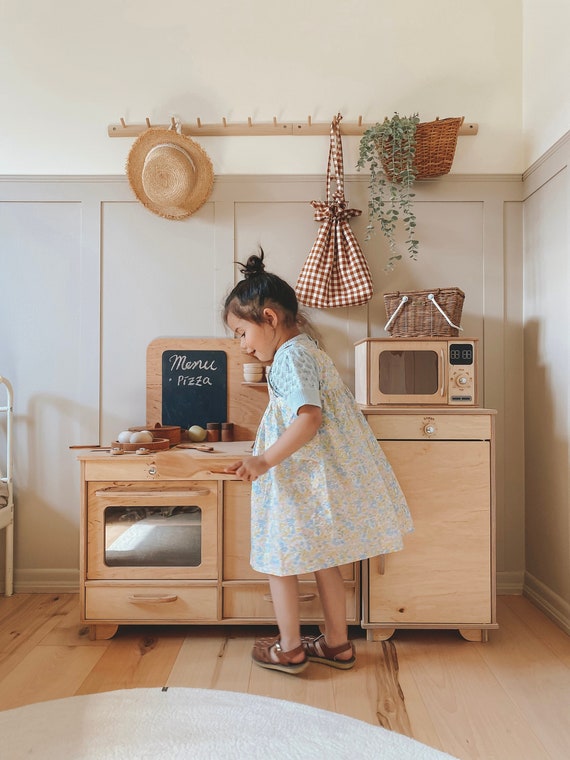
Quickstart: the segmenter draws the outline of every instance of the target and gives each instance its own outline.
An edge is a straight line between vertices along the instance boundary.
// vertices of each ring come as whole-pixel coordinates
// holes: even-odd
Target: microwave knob
[[[424,427],[424,433],[429,436],[433,435],[436,433],[436,429],[435,425],[431,424],[426,424]]]
[[[459,385],[463,385],[464,386],[468,384],[469,380],[467,376],[463,375],[462,375],[458,377],[457,382]]]

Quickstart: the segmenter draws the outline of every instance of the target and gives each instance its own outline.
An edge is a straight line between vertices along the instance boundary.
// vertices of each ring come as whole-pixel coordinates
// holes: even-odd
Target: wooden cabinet
[[[265,576],[254,571],[249,564],[250,526],[250,486],[242,481],[225,481],[224,486],[223,546],[223,618],[234,621],[238,618],[244,618],[248,622],[254,621],[265,622],[274,620],[269,585]],[[323,614],[313,573],[299,576],[299,593],[302,623],[320,623],[323,619]],[[360,624],[359,582],[360,576],[360,563],[353,563],[341,567],[346,593],[346,608],[347,622],[351,624]]]
[[[363,411],[393,468],[405,494],[413,517],[415,530],[405,537],[405,548],[400,552],[372,558],[363,564],[363,624],[372,640],[388,638],[396,628],[457,628],[466,639],[485,640],[487,629],[497,628],[495,606],[495,532],[494,451],[494,412],[485,409],[455,410],[382,409],[365,407]]]
[[[174,449],[143,456],[132,454],[113,456],[106,452],[91,452],[80,456],[82,479],[80,566],[81,582],[81,620],[90,626],[92,638],[108,638],[115,633],[119,624],[139,624],[270,623],[275,621],[267,578],[250,568],[250,486],[220,473],[224,466],[245,453],[246,443],[216,444],[216,454]],[[300,577],[300,600],[303,623],[320,623],[324,619],[314,576]],[[352,624],[360,623],[360,562],[342,567],[346,590],[347,621]]]

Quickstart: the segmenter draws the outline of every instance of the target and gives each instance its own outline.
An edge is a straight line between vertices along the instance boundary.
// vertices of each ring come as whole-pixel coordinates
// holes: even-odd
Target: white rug
[[[3,760],[38,758],[46,760],[176,760],[183,758],[198,760],[336,760],[364,757],[372,760],[450,760],[451,756],[396,733],[338,714],[287,701],[227,691],[184,688],[122,690],[49,701],[0,712],[0,755]]]

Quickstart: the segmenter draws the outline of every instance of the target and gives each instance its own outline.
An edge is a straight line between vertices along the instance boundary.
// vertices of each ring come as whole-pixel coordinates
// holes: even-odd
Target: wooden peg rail
[[[310,115],[306,122],[280,122],[274,117],[272,123],[254,123],[250,117],[246,123],[230,123],[225,117],[219,124],[203,124],[200,119],[196,119],[196,124],[180,124],[180,129],[183,134],[193,136],[289,136],[293,135],[312,136],[328,136],[330,132],[330,122],[313,122]],[[113,137],[135,137],[151,127],[166,129],[175,128],[176,122],[173,116],[170,124],[152,124],[147,117],[145,124],[127,124],[122,117],[119,124],[112,124],[108,126],[108,136]],[[360,136],[374,123],[363,123],[360,116],[357,122],[342,122],[340,126],[341,134],[349,136]],[[476,135],[478,131],[478,123],[464,123],[459,131],[459,135]]]

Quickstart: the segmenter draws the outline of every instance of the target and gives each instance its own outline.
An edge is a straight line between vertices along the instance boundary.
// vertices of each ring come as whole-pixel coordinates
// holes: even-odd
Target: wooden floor
[[[12,598],[0,597],[0,710],[57,698],[125,688],[176,686],[239,691],[294,701],[337,712],[403,733],[463,760],[566,760],[570,755],[570,638],[522,596],[500,596],[498,602],[499,631],[491,631],[489,643],[465,642],[456,631],[399,631],[388,643],[367,642],[360,628],[350,629],[357,648],[358,663],[353,670],[344,672],[313,664],[301,675],[293,676],[266,671],[250,664],[250,650],[254,636],[274,629],[233,626],[206,627],[124,626],[111,641],[90,641],[87,630],[79,625],[78,595],[16,594]]]

